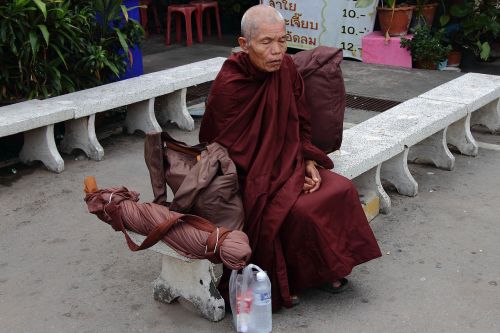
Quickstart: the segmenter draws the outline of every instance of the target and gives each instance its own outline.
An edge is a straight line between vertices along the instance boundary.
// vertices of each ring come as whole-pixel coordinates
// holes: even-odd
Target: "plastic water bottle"
[[[256,279],[253,284],[253,299],[252,310],[250,315],[249,332],[254,333],[268,333],[272,331],[272,315],[271,292],[271,284],[267,274],[263,271],[259,271],[256,276]]]

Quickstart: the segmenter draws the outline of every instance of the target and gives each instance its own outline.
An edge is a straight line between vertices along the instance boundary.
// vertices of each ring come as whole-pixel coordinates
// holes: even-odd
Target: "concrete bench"
[[[161,124],[171,121],[176,123],[181,129],[194,130],[194,122],[186,108],[186,92],[188,87],[214,80],[226,58],[219,57],[140,76],[40,101],[35,100],[14,104],[0,108],[0,137],[18,133],[25,132],[25,142],[20,157],[23,162],[41,160],[50,171],[60,172],[64,170],[64,162],[57,149],[53,135],[53,125],[65,121],[65,135],[60,147],[62,152],[69,153],[78,148],[95,160],[101,160],[104,156],[104,151],[97,138],[95,130],[95,114],[128,105],[125,123],[129,133],[139,130],[144,132],[161,131]],[[155,98],[159,99],[157,107],[155,111]]]
[[[74,119],[66,124],[66,133],[61,145],[62,152],[68,153],[77,148],[83,150],[91,159],[100,160],[104,157],[104,152],[96,137],[95,130],[95,114],[128,105],[125,125],[129,134],[137,130],[144,132],[161,131],[161,125],[169,121],[175,122],[180,128],[187,130],[194,130],[194,121],[187,111],[186,102],[186,91],[188,87],[214,80],[225,60],[223,57],[219,57],[144,75],[137,77],[92,88],[52,98],[48,101],[59,105],[76,107]],[[155,98],[159,98],[159,107],[155,111]]]
[[[497,131],[500,123],[499,118],[500,77],[480,74],[467,74],[461,77],[446,83],[418,97],[414,98],[345,131],[341,150],[329,155],[335,164],[334,171],[354,181],[361,193],[375,193],[380,201],[380,212],[389,213],[391,204],[389,197],[383,188],[381,180],[385,179],[394,185],[400,194],[415,196],[418,192],[418,185],[408,170],[407,161],[432,163],[438,167],[450,170],[454,168],[454,157],[448,148],[448,144],[455,146],[462,154],[477,156],[478,146],[470,131],[470,123],[486,125],[491,131]]]
[[[211,321],[216,322],[222,320],[225,315],[225,303],[217,288],[218,283],[222,275],[222,264],[214,264],[207,260],[193,260],[180,255],[163,242],[159,242],[149,249],[162,255],[162,263],[160,275],[153,283],[153,296],[155,300],[165,303],[171,303],[180,297],[190,302],[197,311],[205,318]],[[145,237],[136,233],[128,232],[132,239],[138,244],[142,243]]]
[[[56,145],[54,135],[54,124],[74,118],[75,108],[71,106],[57,105],[38,100],[32,100],[6,106],[0,108],[0,137],[6,136],[19,133],[24,133],[24,143],[19,156],[22,162],[27,163],[34,161],[40,161],[50,170],[58,173],[64,171],[64,161],[58,151]]]

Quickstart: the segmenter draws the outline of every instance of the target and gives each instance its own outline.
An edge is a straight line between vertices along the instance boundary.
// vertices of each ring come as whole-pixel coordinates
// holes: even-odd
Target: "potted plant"
[[[413,37],[411,39],[405,38],[401,38],[401,46],[407,49],[411,52],[412,58],[417,68],[430,69],[436,69],[439,63],[447,59],[448,54],[451,50],[451,46],[443,44],[444,34],[444,30],[433,31],[426,25],[420,25],[415,28]]]
[[[414,7],[406,4],[397,5],[395,0],[382,0],[382,6],[377,8],[378,17],[382,32],[383,32],[387,39],[391,36],[404,36],[407,34],[413,11]]]
[[[460,44],[460,47],[473,53],[476,58],[482,61],[487,61],[490,59],[491,47],[490,43],[498,37],[500,33],[500,25],[499,21],[500,13],[500,8],[496,1],[484,0],[471,1],[467,0],[462,3],[453,5],[450,9],[451,16],[459,26],[459,31],[454,36],[456,44]]]
[[[462,53],[464,42],[463,31],[460,24],[454,23],[447,25],[444,29],[445,33],[443,41],[445,45],[448,45],[452,48],[448,55],[447,62],[448,67],[457,67],[460,65],[462,57]]]
[[[415,3],[415,9],[414,7],[412,26],[414,27],[418,25],[426,24],[430,27],[432,27],[435,15],[438,7],[438,3],[434,1],[430,0],[416,0]]]

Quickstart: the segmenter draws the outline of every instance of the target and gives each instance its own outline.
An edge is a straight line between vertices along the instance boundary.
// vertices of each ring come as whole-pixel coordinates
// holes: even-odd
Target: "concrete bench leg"
[[[484,106],[478,110],[472,113],[471,120],[471,125],[475,125],[477,124],[482,125],[486,127],[493,133],[500,132],[500,99],[498,99]]]
[[[447,130],[447,142],[457,148],[461,154],[471,156],[477,156],[478,152],[478,145],[471,133],[470,128],[470,124],[471,114],[468,114],[467,116],[449,126]]]
[[[92,159],[99,161],[103,159],[104,155],[104,151],[97,139],[95,128],[95,115],[90,115],[89,117],[85,117],[68,121],[65,124],[65,135],[61,145],[61,150],[65,153],[70,154],[75,149],[80,149],[88,156]]]
[[[386,180],[390,182],[395,186],[399,193],[404,195],[413,197],[417,195],[418,191],[418,185],[417,183],[411,174],[408,168],[407,162],[409,149],[405,148],[403,152],[386,161],[382,163],[381,170],[381,178]]]
[[[160,276],[153,282],[153,292],[155,300],[166,303],[170,303],[179,297],[181,297],[192,303],[195,308],[207,319],[214,322],[222,320],[225,315],[225,303],[216,286],[217,277],[215,276],[214,265],[207,260],[200,260],[186,261],[174,258],[167,255],[162,255],[162,268]]]
[[[135,103],[128,106],[126,119],[125,120],[125,125],[129,134],[134,133],[137,129],[145,133],[154,132],[161,132],[162,130],[155,117],[154,110],[154,103],[155,99],[153,98],[147,100]]]
[[[19,156],[23,163],[29,163],[35,161],[40,161],[51,171],[58,173],[62,172],[64,169],[64,161],[58,151],[55,143],[54,132],[54,124],[53,124],[31,130],[24,133],[24,144]]]
[[[170,121],[176,123],[181,129],[190,131],[194,130],[194,121],[188,111],[186,104],[186,95],[187,89],[185,88],[180,90],[179,90],[162,97],[161,96],[161,101],[158,114],[158,118],[159,122],[163,125]]]
[[[380,177],[380,173],[381,165],[378,165],[354,179],[353,180],[359,192],[362,194],[370,192],[374,192],[380,199],[380,213],[386,214],[390,212],[391,206],[391,201],[389,197],[383,188],[381,182]]]
[[[454,168],[455,158],[450,151],[447,146],[446,135],[447,129],[444,129],[429,137],[416,145],[411,147],[408,156],[408,160],[415,163],[431,163],[440,168],[447,170],[451,170]]]

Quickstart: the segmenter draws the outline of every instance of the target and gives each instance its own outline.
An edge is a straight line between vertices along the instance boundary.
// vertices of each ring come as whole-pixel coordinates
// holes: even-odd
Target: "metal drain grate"
[[[382,112],[387,110],[401,103],[396,101],[380,99],[371,97],[360,96],[358,95],[346,94],[346,107],[370,111]],[[196,86],[188,87],[186,99],[188,104],[198,103],[203,101],[207,97],[210,90],[211,85],[213,81],[203,83]]]
[[[346,107],[356,109],[371,111],[382,112],[387,110],[401,103],[396,101],[380,99],[376,98],[360,96],[356,95],[346,94]]]

